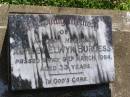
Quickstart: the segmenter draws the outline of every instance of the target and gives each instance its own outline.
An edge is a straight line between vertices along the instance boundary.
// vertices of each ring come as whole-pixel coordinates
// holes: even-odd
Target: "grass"
[[[5,4],[17,4],[32,5],[38,5],[42,6],[42,5],[46,6],[50,6],[65,7],[72,7],[87,8],[91,8],[106,9],[111,9],[126,10],[130,10],[130,0],[0,0],[0,3]]]

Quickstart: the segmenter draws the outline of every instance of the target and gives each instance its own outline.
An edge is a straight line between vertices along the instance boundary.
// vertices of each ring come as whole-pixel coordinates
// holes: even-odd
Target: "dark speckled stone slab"
[[[11,88],[14,92],[14,90],[24,90],[48,88],[60,88],[64,87],[65,88],[69,87],[74,88],[71,86],[77,86],[81,87],[83,86],[104,83],[113,81],[115,77],[114,62],[112,43],[112,37],[111,18],[108,16],[86,16],[66,15],[44,14],[14,14],[9,16],[8,32],[9,34],[10,51],[11,83]]]

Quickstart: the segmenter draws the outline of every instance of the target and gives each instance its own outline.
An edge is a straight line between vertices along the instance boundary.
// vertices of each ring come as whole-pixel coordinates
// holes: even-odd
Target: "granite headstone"
[[[89,85],[96,84],[104,83],[113,81],[115,77],[114,62],[113,50],[112,43],[112,31],[111,18],[108,16],[90,16],[68,15],[46,14],[14,14],[9,16],[8,32],[9,34],[10,50],[11,84],[11,89],[14,90],[35,89],[46,88],[64,87],[71,86]]]

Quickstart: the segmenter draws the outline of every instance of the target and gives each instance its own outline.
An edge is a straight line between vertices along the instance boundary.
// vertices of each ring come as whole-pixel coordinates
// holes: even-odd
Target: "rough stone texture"
[[[117,32],[113,33],[113,38],[115,54],[115,60],[116,74],[116,78],[115,82],[111,84],[112,88],[112,91],[113,97],[130,97],[130,91],[129,93],[130,89],[129,85],[130,79],[130,42],[129,44],[130,38],[130,32]]]
[[[5,32],[7,26],[7,22],[8,20],[7,21],[8,8],[9,8],[8,5],[0,5],[0,53],[1,51],[1,50],[3,43]]]
[[[129,12],[121,11],[106,10],[90,9],[72,8],[66,8],[48,7],[30,6],[24,6],[4,5],[0,5],[0,49],[2,49],[3,39],[4,39],[6,28],[5,30],[7,23],[7,16],[8,12],[12,12],[13,13],[17,12],[24,13],[50,13],[67,14],[71,14],[90,15],[107,15],[112,17],[113,23],[112,21],[113,27],[113,41],[115,58],[116,76],[116,80],[112,83],[110,84],[112,96],[110,97],[130,97],[130,88],[129,84],[130,80],[130,43],[130,14]],[[64,97],[71,95],[71,91],[70,93],[64,93],[63,96]]]

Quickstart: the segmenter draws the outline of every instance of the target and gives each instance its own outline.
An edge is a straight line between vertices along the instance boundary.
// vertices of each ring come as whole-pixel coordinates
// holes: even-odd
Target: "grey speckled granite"
[[[8,29],[10,45],[11,77],[11,89],[13,90],[36,89],[43,88],[66,87],[66,86],[89,85],[103,83],[113,81],[115,76],[114,65],[113,51],[112,44],[112,31],[111,18],[107,16],[86,16],[66,15],[44,14],[14,14],[9,16]]]
[[[130,16],[128,11],[107,10],[92,9],[74,8],[66,8],[60,7],[62,8],[57,7],[45,6],[38,6],[20,5],[0,5],[0,13],[0,18],[4,23],[1,24],[1,26],[6,26],[8,20],[7,17],[8,12],[12,12],[29,13],[49,13],[66,14],[70,14],[95,15],[104,15],[111,16],[112,18],[112,26],[113,36],[114,54],[115,54],[116,80],[112,83],[110,83],[111,90],[111,94],[108,85],[101,85],[95,86],[95,85],[91,88],[87,86],[84,90],[80,89],[76,91],[77,90],[69,89],[68,92],[65,88],[64,91],[64,92],[57,93],[58,90],[53,89],[54,92],[50,91],[48,94],[48,91],[42,90],[38,92],[36,91],[16,92],[16,93],[8,91],[3,94],[1,94],[5,97],[45,97],[43,96],[47,95],[50,97],[64,97],[68,96],[73,95],[73,97],[81,97],[81,92],[87,96],[90,97],[94,97],[94,95],[98,95],[100,97],[111,97],[110,94],[113,97],[130,97],[130,91],[129,93],[130,87],[129,88],[130,76],[130,59],[130,45],[125,45],[128,44],[129,44],[130,38],[130,32],[129,34],[130,29],[130,25],[129,21]],[[5,44],[4,42],[4,47],[2,46],[4,38],[6,40],[4,36],[5,36],[5,29],[0,29],[0,48],[2,48],[2,56],[0,60],[0,63],[2,63],[0,66],[0,79],[1,79],[3,83],[2,88],[3,90],[3,85],[7,85],[8,81],[8,71],[7,66],[8,68],[7,60],[4,60],[8,57],[4,54],[10,55],[6,53],[6,48],[7,50],[8,44],[5,48]]]
[[[6,33],[3,45],[1,54],[0,59],[0,87],[1,91],[0,93],[0,97],[111,97],[111,92],[109,88],[109,85],[107,84],[92,85],[88,86],[79,87],[63,88],[58,88],[46,89],[34,90],[16,91],[14,92],[10,90],[9,73],[9,63],[8,58],[9,58],[8,54],[9,55],[7,51],[8,51],[9,47],[8,40],[9,38],[7,34],[9,33]]]

